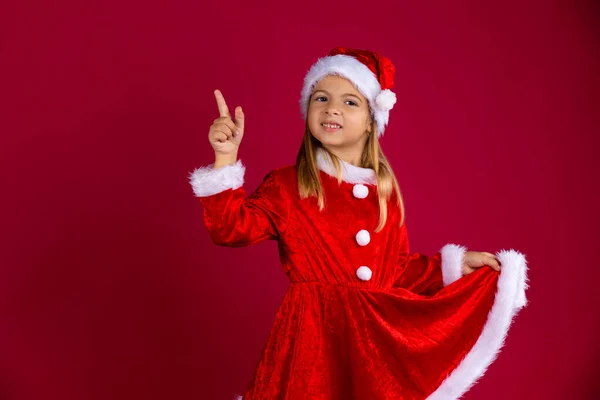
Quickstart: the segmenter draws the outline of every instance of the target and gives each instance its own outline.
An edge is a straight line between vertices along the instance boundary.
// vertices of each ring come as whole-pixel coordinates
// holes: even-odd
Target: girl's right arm
[[[196,169],[189,176],[194,193],[199,199],[204,208],[204,222],[214,244],[236,247],[251,245],[265,240],[278,238],[284,230],[289,217],[289,204],[278,176],[278,170],[273,170],[267,174],[257,189],[248,198],[243,187],[245,166],[236,158],[244,131],[244,115],[241,107],[235,108],[236,119],[233,123],[224,99],[220,91],[216,90],[215,95],[219,109],[220,115],[211,126],[209,132],[209,140],[215,151],[215,163]]]

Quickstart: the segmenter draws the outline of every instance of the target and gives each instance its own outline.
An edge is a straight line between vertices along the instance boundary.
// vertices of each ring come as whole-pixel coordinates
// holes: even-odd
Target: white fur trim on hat
[[[314,85],[323,78],[329,75],[338,75],[350,80],[355,85],[362,95],[366,97],[368,101],[376,122],[378,130],[378,137],[382,136],[389,119],[389,111],[396,102],[396,96],[390,89],[381,90],[381,86],[375,74],[364,64],[351,56],[340,54],[332,56],[328,56],[318,59],[316,63],[312,66],[305,77],[300,100],[301,112],[306,121],[308,109],[308,101],[312,92]]]

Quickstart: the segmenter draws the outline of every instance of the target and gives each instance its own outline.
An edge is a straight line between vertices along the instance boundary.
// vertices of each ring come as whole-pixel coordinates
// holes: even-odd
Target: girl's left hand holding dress
[[[501,265],[499,261],[495,255],[488,252],[484,252],[466,251],[464,254],[464,258],[462,267],[462,271],[463,275],[467,275],[484,266],[489,266],[497,271],[500,271]]]

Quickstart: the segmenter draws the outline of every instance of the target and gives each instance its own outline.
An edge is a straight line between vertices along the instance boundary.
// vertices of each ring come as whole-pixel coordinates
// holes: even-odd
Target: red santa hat
[[[389,119],[389,112],[396,102],[396,94],[389,89],[393,88],[395,68],[390,60],[375,52],[366,50],[351,49],[342,47],[335,47],[326,57],[320,58],[310,69],[305,77],[300,99],[301,111],[305,120],[307,119],[308,102],[315,84],[327,75],[338,75],[350,80],[367,100],[378,127],[378,137],[382,136]]]

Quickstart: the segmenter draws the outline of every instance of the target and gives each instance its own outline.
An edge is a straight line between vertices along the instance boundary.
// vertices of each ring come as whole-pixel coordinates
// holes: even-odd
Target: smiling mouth
[[[333,124],[323,123],[321,125],[326,131],[331,132],[336,131],[339,129],[341,129],[341,126],[337,124]]]

